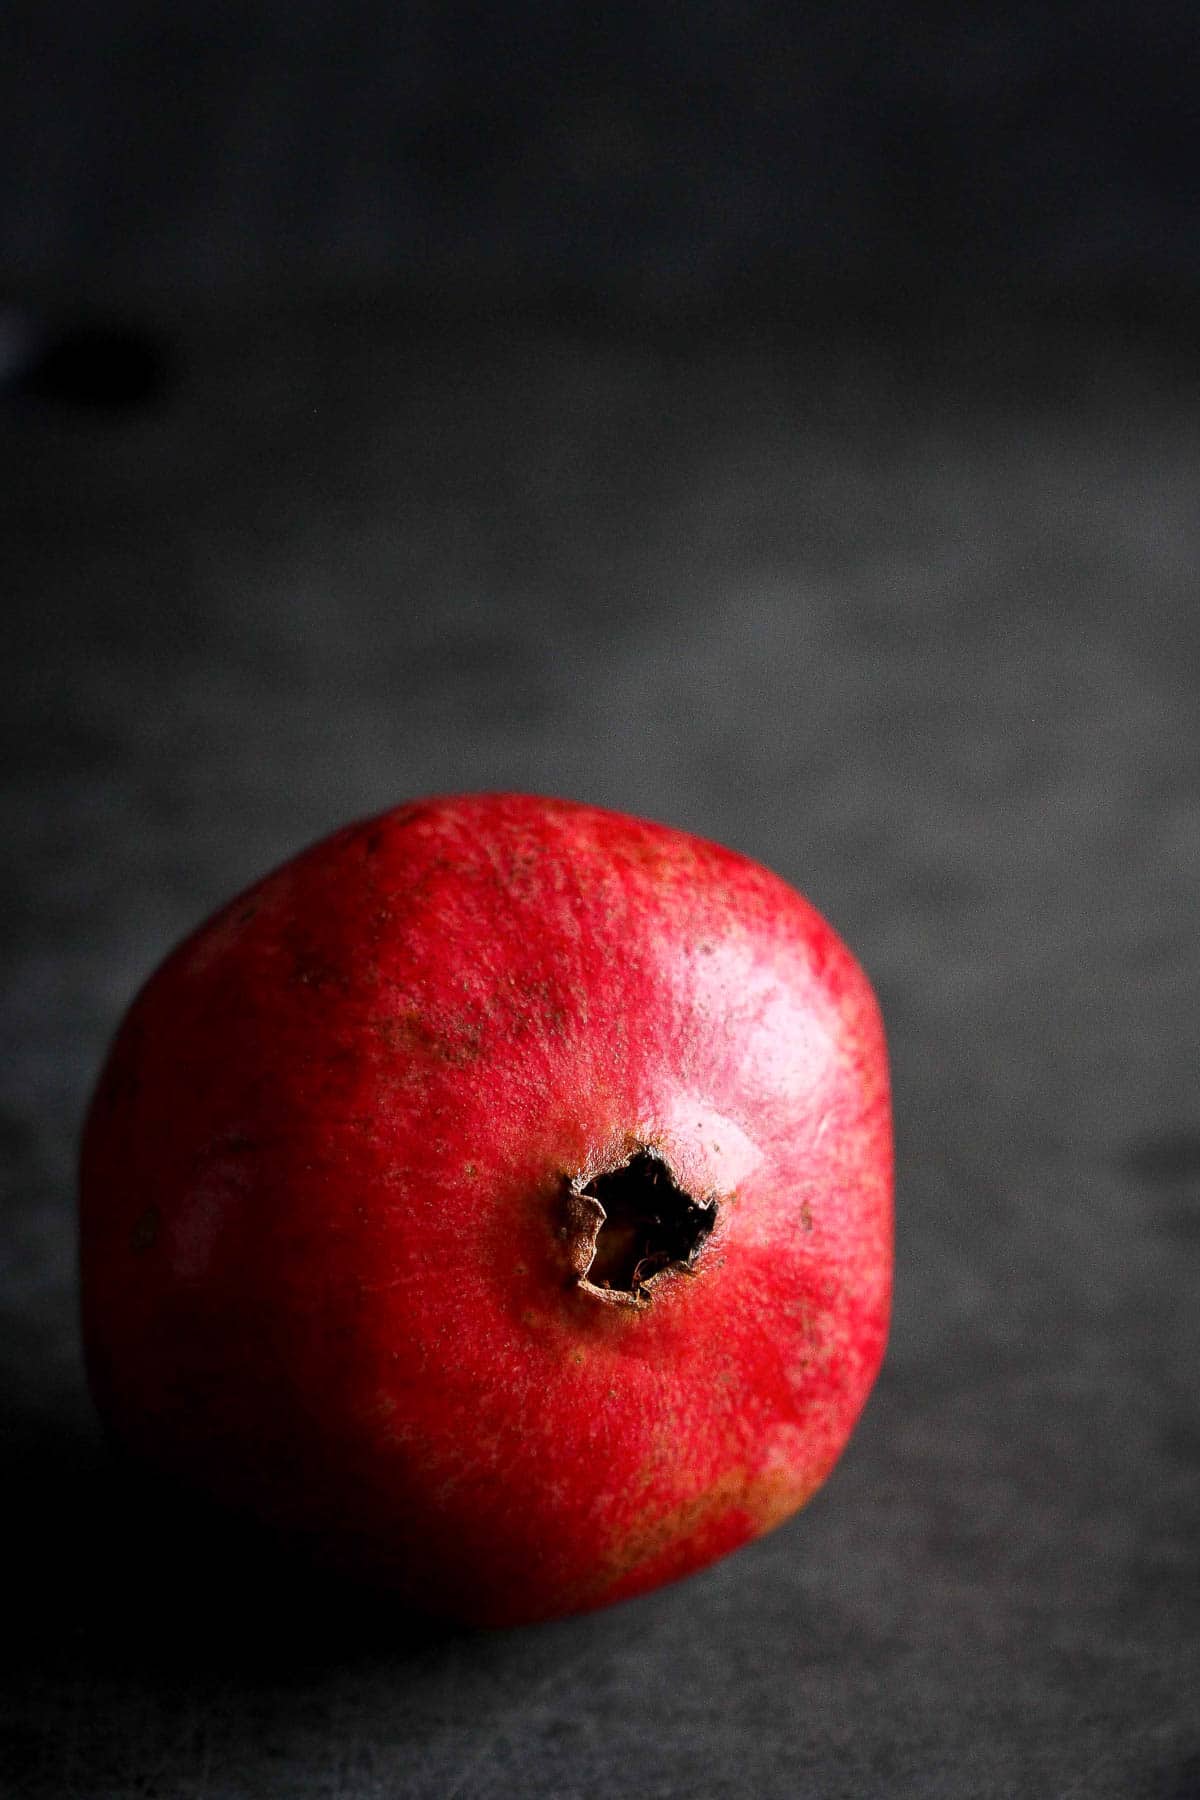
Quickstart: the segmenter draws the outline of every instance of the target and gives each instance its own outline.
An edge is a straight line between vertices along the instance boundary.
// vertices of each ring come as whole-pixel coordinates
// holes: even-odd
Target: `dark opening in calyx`
[[[650,1302],[655,1284],[670,1272],[690,1272],[716,1221],[717,1200],[697,1200],[678,1185],[664,1159],[644,1148],[619,1167],[599,1173],[585,1183],[571,1182],[567,1198],[572,1257],[580,1288],[594,1297],[616,1304],[642,1306]]]

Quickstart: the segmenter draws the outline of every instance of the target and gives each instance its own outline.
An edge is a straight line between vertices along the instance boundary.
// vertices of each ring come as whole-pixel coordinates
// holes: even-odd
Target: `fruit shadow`
[[[0,1660],[13,1673],[67,1682],[124,1679],[149,1687],[199,1677],[304,1681],[370,1657],[384,1658],[399,1675],[405,1663],[426,1662],[444,1646],[487,1636],[406,1610],[392,1597],[317,1568],[252,1526],[166,1487],[124,1464],[79,1407],[66,1416],[14,1403],[0,1398],[0,1491],[5,1495],[7,1564],[4,1578],[6,1629]]]

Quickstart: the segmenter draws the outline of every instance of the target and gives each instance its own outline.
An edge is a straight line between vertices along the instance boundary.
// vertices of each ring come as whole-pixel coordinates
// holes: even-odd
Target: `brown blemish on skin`
[[[414,1008],[398,1016],[377,1021],[373,1029],[389,1050],[406,1052],[423,1051],[455,1066],[462,1067],[477,1059],[484,1048],[484,1031],[478,1021],[464,1014],[457,1015],[447,1022],[448,1029],[439,1029]]]
[[[541,1035],[566,1036],[570,1025],[570,1014],[559,998],[555,984],[549,979],[519,978],[510,972],[507,977],[507,983],[512,992],[507,1001],[509,1035],[515,1041],[535,1030]]]
[[[626,862],[645,870],[656,870],[674,874],[686,864],[688,873],[694,868],[697,858],[689,846],[682,842],[662,843],[648,836],[630,837],[622,847],[622,856]]]
[[[296,953],[293,964],[293,979],[299,984],[318,988],[331,987],[343,993],[349,991],[350,983],[348,976],[315,950],[303,949]]]
[[[141,1253],[153,1247],[158,1238],[161,1220],[158,1208],[152,1204],[142,1212],[132,1226],[129,1239],[130,1247],[135,1253]]]
[[[785,1522],[807,1502],[820,1486],[824,1475],[801,1478],[785,1470],[775,1469],[754,1476],[735,1469],[719,1479],[707,1490],[684,1501],[631,1532],[619,1546],[611,1546],[600,1567],[589,1597],[597,1598],[646,1565],[655,1562],[676,1548],[682,1553],[687,1543],[735,1513],[742,1516],[746,1528],[744,1541],[752,1541]]]

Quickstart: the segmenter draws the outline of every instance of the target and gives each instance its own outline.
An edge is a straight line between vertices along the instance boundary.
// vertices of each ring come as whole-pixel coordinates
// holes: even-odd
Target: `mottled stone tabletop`
[[[1179,1800],[1200,1793],[1200,1305],[1200,754],[1196,358],[1181,341],[1071,319],[950,332],[849,322],[418,318],[387,294],[283,309],[152,317],[160,351],[136,404],[84,406],[50,390],[0,401],[4,654],[3,1308],[0,1325],[5,1543],[1,1789],[6,1795],[250,1800],[652,1797],[1083,1796]],[[230,1549],[180,1518],[147,1515],[110,1467],[82,1382],[75,1308],[72,1160],[81,1111],[106,1040],[137,984],[176,938],[240,885],[345,819],[421,793],[500,786],[569,795],[663,819],[735,845],[792,879],[838,925],[877,982],[890,1034],[898,1136],[898,1280],[890,1358],[850,1450],[808,1511],[766,1540],[694,1580],[605,1614],[501,1635],[430,1629]]]

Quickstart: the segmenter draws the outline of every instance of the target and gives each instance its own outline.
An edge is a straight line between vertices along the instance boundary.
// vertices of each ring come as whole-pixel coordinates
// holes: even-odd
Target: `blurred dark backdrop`
[[[601,1796],[632,1780],[648,1796],[1195,1796],[1200,1790],[1198,1306],[1200,730],[1197,702],[1197,30],[1192,7],[730,8],[158,6],[112,3],[63,9],[10,4],[0,21],[0,546],[5,645],[0,1152],[4,1160],[0,1487],[8,1504],[0,1788],[36,1797]],[[125,1489],[104,1454],[83,1384],[75,1317],[73,1167],[78,1121],[106,1041],[137,984],[175,940],[238,886],[344,819],[425,791],[508,786],[571,795],[661,818],[737,845],[803,887],[859,951],[883,998],[896,1074],[899,1233],[895,1333],[881,1385],[838,1472],[801,1519],[715,1571],[610,1615],[499,1637],[430,1632],[296,1576]]]
[[[1179,0],[1145,6],[907,6],[619,5],[597,11],[550,5],[328,5],[319,0],[167,8],[135,0],[52,9],[18,0],[6,10],[0,81],[0,262],[11,279],[214,295],[259,284],[336,287],[390,279],[427,298],[484,286],[491,302],[554,293],[689,307],[728,288],[859,286],[883,304],[903,295],[1088,285],[1123,289],[1197,282],[1195,9]]]

